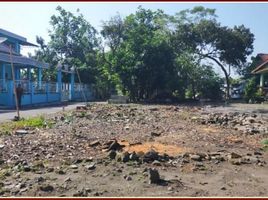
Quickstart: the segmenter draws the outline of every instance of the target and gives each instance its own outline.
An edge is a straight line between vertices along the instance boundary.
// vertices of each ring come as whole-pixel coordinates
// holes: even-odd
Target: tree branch
[[[226,96],[227,94],[226,99],[228,100],[230,96],[229,91],[229,80],[230,72],[228,75],[228,73],[224,66],[215,58],[207,54],[203,55],[205,54],[197,53],[199,55],[205,58],[208,58],[212,60],[218,64],[224,73],[226,80],[227,87],[227,91]]]

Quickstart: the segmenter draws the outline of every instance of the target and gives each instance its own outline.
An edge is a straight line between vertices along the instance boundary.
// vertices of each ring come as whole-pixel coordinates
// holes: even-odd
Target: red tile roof
[[[258,54],[256,57],[256,58],[260,58],[261,61],[259,65],[253,70],[252,71],[251,73],[258,73],[262,67],[266,65],[268,62],[268,54],[266,54],[260,53],[262,54]]]
[[[267,60],[268,60],[268,54],[260,54],[256,55],[259,56],[263,62]]]

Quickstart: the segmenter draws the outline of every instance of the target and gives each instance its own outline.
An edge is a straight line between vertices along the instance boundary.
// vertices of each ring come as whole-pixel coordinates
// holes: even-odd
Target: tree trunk
[[[193,99],[196,100],[196,96],[195,98],[196,95],[195,90],[195,86],[193,82],[192,84],[192,91]]]
[[[225,100],[228,102],[230,98],[230,90],[229,92],[230,88],[230,83],[229,76],[226,70],[222,64],[216,59],[215,58],[208,55],[201,55],[212,60],[218,64],[221,68],[224,73],[226,81],[227,86],[226,91],[227,89],[226,93]]]

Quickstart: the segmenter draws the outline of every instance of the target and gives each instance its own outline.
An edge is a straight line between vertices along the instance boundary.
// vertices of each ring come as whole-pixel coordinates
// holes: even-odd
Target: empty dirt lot
[[[268,125],[267,104],[257,108],[238,104],[229,107],[160,105],[144,105],[132,104],[122,105],[100,104],[92,104],[75,110],[46,115],[45,119],[49,125],[43,128],[25,127],[21,130],[13,130],[11,134],[2,134],[0,141],[0,177],[0,196],[124,196],[219,196],[268,196],[268,155],[266,142],[268,137]]]

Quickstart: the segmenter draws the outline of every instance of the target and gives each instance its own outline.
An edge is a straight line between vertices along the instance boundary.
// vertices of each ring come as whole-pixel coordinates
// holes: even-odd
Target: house
[[[259,54],[256,56],[257,64],[256,68],[250,73],[255,74],[260,76],[260,81],[259,86],[261,90],[265,95],[268,94],[268,54]]]
[[[21,55],[21,47],[26,46],[38,47],[34,44],[29,42],[23,37],[0,28],[0,38],[2,39],[0,42],[0,106],[5,107],[15,107],[15,101],[14,89],[19,83],[23,87],[24,93],[22,100],[22,105],[45,104],[56,102],[67,101],[82,100],[83,94],[90,99],[91,93],[88,85],[75,83],[75,76],[76,74],[74,69],[67,66],[63,67],[59,65],[57,68],[57,82],[48,81],[43,79],[42,74],[51,67],[46,63],[40,62],[31,58]],[[62,82],[62,73],[68,74],[70,81],[67,83]],[[13,63],[14,69],[15,83],[12,78],[12,67],[11,63]],[[35,80],[32,76],[35,75]]]
[[[246,84],[246,81],[244,80],[240,80],[242,81],[237,82],[239,83],[231,84],[230,89],[230,94],[232,99],[242,99],[243,97]]]

